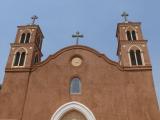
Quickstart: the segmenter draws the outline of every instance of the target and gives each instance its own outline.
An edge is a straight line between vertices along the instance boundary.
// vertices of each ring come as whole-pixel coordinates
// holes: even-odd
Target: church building
[[[39,25],[35,24],[36,16],[32,16],[33,23],[29,25],[18,26],[15,41],[12,43],[5,70],[4,80],[0,92],[0,120],[160,120],[160,113],[153,82],[152,71],[152,66],[151,64],[147,46],[147,40],[144,39],[141,28],[141,22],[131,22],[126,19],[127,15],[125,12],[122,16],[125,17],[125,21],[117,24],[117,28],[116,35],[118,44],[117,51],[117,55],[120,61],[116,62],[111,60],[105,55],[90,47],[78,44],[78,38],[83,37],[79,32],[72,36],[77,38],[77,44],[75,45],[66,47],[51,55],[45,60],[41,60],[42,55],[43,55],[41,50],[44,36]]]

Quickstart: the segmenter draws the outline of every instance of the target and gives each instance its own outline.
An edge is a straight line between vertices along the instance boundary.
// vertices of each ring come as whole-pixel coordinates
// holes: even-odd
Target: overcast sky
[[[31,23],[30,17],[33,15],[37,15],[39,18],[37,22],[40,25],[45,37],[42,51],[44,55],[43,59],[61,49],[61,48],[75,44],[75,40],[70,36],[78,30],[85,36],[79,43],[93,48],[104,54],[111,59],[116,61],[118,60],[116,55],[117,45],[117,41],[115,35],[117,23],[123,21],[121,14],[124,10],[129,13],[129,20],[132,21],[142,22],[142,26],[143,34],[146,40],[148,40],[148,47],[153,67],[153,74],[156,91],[159,98],[160,98],[160,48],[160,13],[159,15],[160,7],[160,0],[1,0],[0,9],[0,57],[0,83],[2,83],[4,75],[4,71],[10,48],[10,43],[13,43],[15,39],[17,27],[19,25],[25,25]]]

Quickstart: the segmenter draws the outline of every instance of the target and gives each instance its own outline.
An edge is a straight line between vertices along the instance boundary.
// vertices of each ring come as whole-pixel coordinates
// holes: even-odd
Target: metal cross
[[[75,38],[76,38],[76,45],[80,44],[79,43],[79,38],[81,38],[85,37],[78,32],[75,33],[77,34],[73,34],[72,37]]]
[[[32,25],[36,24],[35,23],[35,20],[39,18],[35,15],[31,17],[32,21]]]
[[[125,22],[129,21],[127,19],[127,17],[130,15],[128,13],[124,12],[123,12],[121,16],[124,17]]]

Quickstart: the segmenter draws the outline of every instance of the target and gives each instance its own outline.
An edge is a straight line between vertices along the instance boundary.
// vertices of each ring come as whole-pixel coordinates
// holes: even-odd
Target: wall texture
[[[119,65],[119,64],[108,59],[105,55],[101,54],[94,50],[90,48],[83,46],[72,46],[63,49],[53,55],[49,56],[46,60],[34,66],[28,71],[19,70],[13,71],[6,71],[6,72],[2,89],[0,92],[0,120],[6,120],[10,119],[21,120],[50,120],[53,115],[60,106],[69,102],[74,101],[80,102],[91,110],[97,120],[160,120],[157,101],[153,84],[152,73],[151,68],[127,68],[127,70]],[[81,94],[71,95],[69,91],[70,87],[70,80],[74,77],[80,77],[82,85]],[[74,67],[71,63],[71,59],[75,56],[78,56],[82,58],[82,63],[79,67]]]

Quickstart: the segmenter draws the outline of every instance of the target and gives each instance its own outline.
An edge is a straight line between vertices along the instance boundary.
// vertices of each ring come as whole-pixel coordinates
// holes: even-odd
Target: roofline
[[[45,60],[33,66],[33,68],[37,68],[46,64],[52,59],[54,59],[65,52],[68,51],[75,49],[81,49],[86,50],[93,53],[99,57],[101,57],[108,63],[118,67],[119,69],[120,65],[119,66],[118,62],[116,62],[110,59],[104,54],[101,53],[94,49],[87,46],[79,45],[73,45],[71,46],[66,47],[62,49],[61,49],[54,54],[53,55],[49,55]]]
[[[35,25],[29,24],[27,25],[23,25],[17,26],[18,28],[23,27],[29,27],[34,28],[38,28],[38,29],[42,35],[43,39],[44,37],[43,33],[39,25]]]

